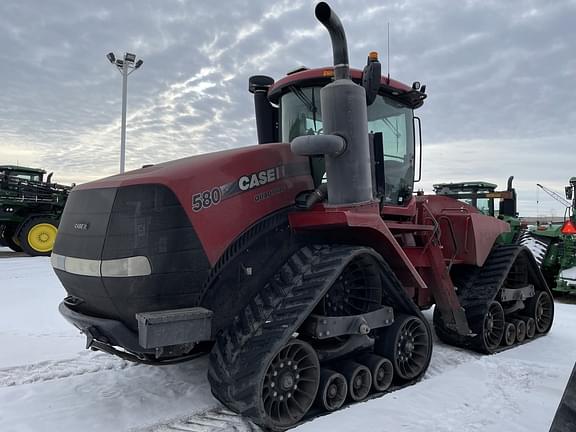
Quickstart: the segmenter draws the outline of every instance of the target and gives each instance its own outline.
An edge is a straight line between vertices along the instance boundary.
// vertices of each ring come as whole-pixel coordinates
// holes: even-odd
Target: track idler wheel
[[[432,350],[432,345],[431,334],[428,328],[422,320],[416,316],[398,314],[393,324],[385,329],[377,336],[374,347],[374,353],[390,359],[394,367],[394,374],[397,379],[401,381],[409,381],[417,378],[424,373],[429,364]]]
[[[526,337],[526,324],[523,320],[519,319],[515,319],[511,322],[515,325],[516,329],[516,339],[518,343],[520,343],[524,341]]]
[[[496,301],[492,301],[488,306],[488,308],[483,318],[481,327],[477,330],[473,328],[474,331],[478,334],[476,344],[477,349],[486,353],[494,353],[503,342],[505,330],[505,320],[504,311],[500,303]]]
[[[333,411],[339,409],[345,401],[348,393],[348,384],[344,375],[329,369],[322,369],[320,379],[320,383],[316,399],[316,404],[327,411]]]
[[[535,319],[535,325],[537,333],[546,333],[551,327],[553,319],[553,301],[551,295],[545,291],[540,291],[536,296],[532,298],[528,306],[528,315]]]
[[[262,405],[267,423],[274,428],[281,429],[292,426],[303,418],[310,408],[315,399],[319,384],[320,376],[319,360],[315,351],[308,343],[298,339],[293,339],[279,350],[270,363],[264,375],[261,390]]]
[[[365,398],[369,394],[372,383],[372,376],[368,367],[352,361],[344,361],[339,364],[338,369],[344,376],[346,378],[348,385],[348,392],[349,396],[352,401],[359,401]]]
[[[369,368],[372,375],[372,385],[374,390],[378,392],[384,392],[391,386],[394,375],[394,368],[391,361],[384,357],[371,354],[367,354],[357,359],[357,360],[364,365]]]
[[[536,326],[534,318],[530,317],[522,317],[522,319],[525,323],[526,329],[526,336],[529,340],[530,339],[534,337],[536,332]]]
[[[510,346],[514,344],[516,340],[516,326],[511,322],[506,322],[504,326],[504,335],[502,341],[502,345],[506,346]]]

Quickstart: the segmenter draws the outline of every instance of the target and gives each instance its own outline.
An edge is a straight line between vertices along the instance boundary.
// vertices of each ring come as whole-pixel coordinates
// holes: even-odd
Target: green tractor
[[[556,200],[566,207],[564,222],[557,224],[541,225],[532,230],[523,232],[518,242],[528,247],[533,253],[551,289],[559,293],[576,293],[576,177],[572,177],[565,189],[566,200],[555,192],[539,184],[538,186]]]
[[[505,233],[501,234],[498,240],[498,244],[513,244],[517,243],[523,228],[517,213],[517,197],[516,192],[512,185],[514,176],[508,177],[507,190],[503,191],[496,191],[497,185],[495,184],[481,181],[476,182],[442,183],[433,185],[434,191],[437,195],[442,195],[452,197],[476,208],[486,215],[496,217],[506,222],[510,225],[510,231]],[[498,208],[496,211],[496,200],[499,199]]]
[[[33,256],[47,256],[51,254],[57,232],[59,220],[61,215],[71,187],[50,182],[53,174],[49,174],[44,180],[45,170],[26,167],[7,165],[0,165],[0,246],[6,246],[17,252],[23,252]]]

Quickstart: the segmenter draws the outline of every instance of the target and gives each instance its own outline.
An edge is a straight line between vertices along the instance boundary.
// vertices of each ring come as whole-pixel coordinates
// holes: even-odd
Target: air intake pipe
[[[325,136],[304,136],[295,138],[291,143],[291,149],[296,154],[310,156],[308,155],[325,155],[328,189],[328,205],[343,206],[371,201],[373,197],[371,166],[367,122],[366,94],[364,88],[354,83],[350,79],[346,38],[344,30],[339,18],[326,3],[322,2],[316,6],[315,13],[316,17],[327,29],[332,40],[335,80],[321,89],[322,120]]]
[[[274,80],[270,77],[261,75],[256,75],[249,78],[249,92],[254,95],[255,112],[257,129],[258,143],[263,144],[277,142],[277,130],[275,126],[277,122],[277,109],[272,106],[268,99],[268,89],[274,84]]]

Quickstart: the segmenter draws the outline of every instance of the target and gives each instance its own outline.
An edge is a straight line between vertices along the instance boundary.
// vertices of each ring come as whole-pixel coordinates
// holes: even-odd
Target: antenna
[[[540,203],[539,196],[539,190],[540,190],[537,186],[536,191],[536,211],[537,225],[539,225],[539,207]]]
[[[387,27],[387,61],[388,65],[387,70],[387,82],[389,85],[390,81],[390,23],[388,20]]]

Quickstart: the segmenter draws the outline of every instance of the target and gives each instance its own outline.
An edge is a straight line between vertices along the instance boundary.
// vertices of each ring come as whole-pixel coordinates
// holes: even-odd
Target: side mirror
[[[378,54],[375,52],[370,52],[367,63],[363,70],[362,79],[362,86],[365,90],[366,94],[366,101],[368,106],[374,102],[378,93],[380,87],[381,73],[381,64],[378,59]]]
[[[571,200],[572,200],[573,196],[573,191],[572,186],[567,186],[566,185],[565,190],[566,199]]]

